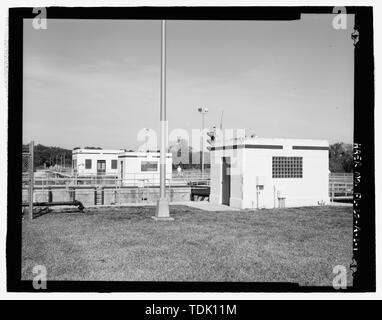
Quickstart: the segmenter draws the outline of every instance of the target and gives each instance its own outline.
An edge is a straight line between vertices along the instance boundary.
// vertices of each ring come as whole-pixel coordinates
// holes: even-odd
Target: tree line
[[[62,148],[54,146],[45,146],[40,144],[34,145],[34,166],[36,169],[41,168],[57,165],[62,165],[66,167],[70,167],[72,162],[72,150]],[[23,145],[23,149],[27,149],[27,145]]]

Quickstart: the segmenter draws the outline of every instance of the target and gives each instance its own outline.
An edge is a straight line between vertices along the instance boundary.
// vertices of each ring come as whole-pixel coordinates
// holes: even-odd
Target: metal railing
[[[23,150],[22,157],[22,188],[26,191],[26,195],[22,197],[22,203],[28,206],[28,215],[29,219],[33,219],[33,207],[34,185],[34,141],[32,141],[24,148],[28,150]]]
[[[34,178],[34,186],[40,189],[56,186],[70,187],[73,186],[90,186],[95,187],[100,186],[117,187],[143,187],[148,185],[151,187],[159,186],[159,175],[155,174],[151,175],[146,173],[143,174],[138,173],[132,174],[126,179],[120,179],[116,177],[105,176],[71,177],[58,177],[40,176]],[[332,173],[329,177],[329,195],[332,199],[344,197],[351,197],[353,194],[353,174],[337,173]],[[166,179],[168,186],[210,186],[210,179],[208,174],[203,175],[192,172],[191,174],[185,172],[181,177],[174,173],[172,177]],[[23,178],[23,183],[25,180],[25,189],[27,186],[28,178],[27,175]]]
[[[34,183],[35,187],[45,188],[53,186],[64,186],[68,187],[73,186],[101,186],[120,187],[127,186],[143,187],[148,184],[151,186],[159,186],[160,182],[159,175],[146,175],[132,174],[132,176],[128,178],[122,179],[115,177],[104,177],[100,176],[88,177],[72,177],[68,178],[64,177],[35,177]],[[192,176],[193,177],[186,177],[176,177],[166,178],[168,184],[174,186],[203,185],[209,185],[209,178]]]
[[[353,195],[353,174],[351,173],[331,173],[329,177],[329,195],[332,201],[336,199],[350,199]]]

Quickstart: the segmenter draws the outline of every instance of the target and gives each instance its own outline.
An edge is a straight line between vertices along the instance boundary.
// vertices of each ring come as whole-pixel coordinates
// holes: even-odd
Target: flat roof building
[[[313,206],[329,204],[329,143],[324,140],[292,139],[272,139],[255,137],[221,142],[216,142],[211,149],[211,164],[210,203],[223,204],[238,208],[267,208]]]
[[[126,151],[118,154],[118,177],[121,181],[123,186],[134,185],[142,185],[146,184],[155,185],[159,185],[160,181],[160,152],[153,151],[149,152],[138,152]],[[172,153],[166,153],[166,179],[170,180],[172,177]]]
[[[117,176],[118,174],[118,154],[125,150],[96,149],[79,148],[72,151],[72,163],[73,173],[79,176],[96,176],[94,175],[102,176],[106,175]]]

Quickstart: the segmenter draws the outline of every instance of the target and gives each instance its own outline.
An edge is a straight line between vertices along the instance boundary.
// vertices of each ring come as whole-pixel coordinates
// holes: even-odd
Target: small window
[[[111,169],[117,169],[117,160],[111,160]]]
[[[158,163],[155,161],[142,161],[141,164],[141,171],[144,172],[150,171],[154,171],[154,172],[158,170]]]
[[[92,160],[90,159],[85,159],[85,169],[91,169],[92,165]]]

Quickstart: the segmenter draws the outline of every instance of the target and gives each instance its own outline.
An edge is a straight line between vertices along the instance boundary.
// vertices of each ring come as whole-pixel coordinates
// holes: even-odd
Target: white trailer
[[[72,163],[73,173],[78,176],[118,176],[118,154],[125,151],[123,150],[89,149],[81,149],[74,149],[72,152]]]
[[[123,186],[134,185],[139,185],[143,186],[148,185],[159,185],[160,179],[160,152],[134,152],[128,151],[118,154],[118,179],[121,179],[121,183]],[[172,153],[166,153],[166,178],[169,182],[172,178]]]

